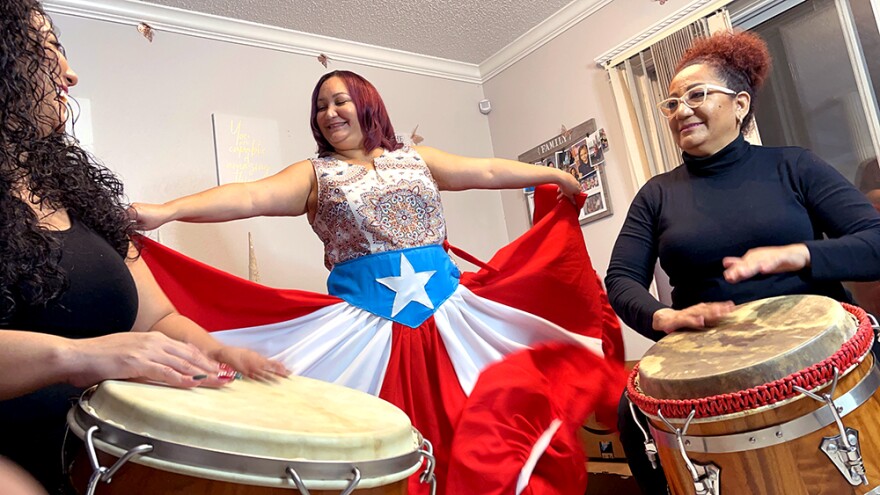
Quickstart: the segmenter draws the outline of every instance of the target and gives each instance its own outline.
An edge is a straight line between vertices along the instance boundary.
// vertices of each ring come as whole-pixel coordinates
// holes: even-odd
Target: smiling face
[[[359,124],[356,107],[344,82],[339,77],[331,77],[324,82],[319,91],[316,106],[316,122],[323,136],[333,147],[337,151],[341,151],[362,148],[364,138]]]
[[[67,97],[70,88],[78,83],[78,77],[69,65],[65,53],[54,32],[52,25],[46,17],[36,13],[33,18],[33,22],[46,55],[44,65],[37,74],[40,79],[38,83],[38,90],[42,96],[37,109],[37,116],[41,126],[41,130],[47,135],[58,132],[63,132],[65,123],[68,117],[67,112]]]
[[[586,145],[583,145],[579,147],[578,152],[581,163],[588,164],[589,162],[589,153],[588,149]]]
[[[694,156],[710,156],[719,151],[734,140],[740,132],[738,118],[747,115],[751,97],[746,93],[740,93],[734,96],[710,90],[704,102],[695,110],[681,103],[669,120],[670,129],[680,148],[685,152]],[[669,87],[669,97],[679,97],[692,88],[705,83],[725,87],[727,83],[720,79],[712,67],[705,64],[696,64],[684,68],[674,77]]]

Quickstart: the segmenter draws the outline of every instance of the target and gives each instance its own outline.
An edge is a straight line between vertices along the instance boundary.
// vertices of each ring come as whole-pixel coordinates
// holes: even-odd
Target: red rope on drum
[[[696,411],[695,418],[705,418],[745,411],[773,404],[800,394],[793,389],[794,385],[810,390],[832,382],[835,367],[842,373],[857,363],[871,348],[874,337],[873,329],[865,311],[860,308],[841,302],[844,309],[856,317],[859,322],[859,326],[855,335],[849,340],[833,355],[819,363],[778,380],[741,391],[694,399],[657,399],[643,394],[636,384],[639,367],[637,363],[627,381],[627,389],[630,400],[646,414],[657,415],[657,411],[662,408],[663,416],[669,418],[686,418],[692,410]]]

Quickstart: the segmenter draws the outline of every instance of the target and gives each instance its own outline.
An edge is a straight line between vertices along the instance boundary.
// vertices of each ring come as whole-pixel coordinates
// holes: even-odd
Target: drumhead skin
[[[104,381],[89,399],[87,407],[95,415],[128,431],[189,446],[260,457],[322,461],[358,461],[382,459],[412,453],[418,447],[410,421],[406,414],[388,402],[356,390],[303,377],[289,377],[266,383],[250,380],[237,380],[220,389],[199,388],[182,389],[120,381]]]
[[[675,332],[665,337],[648,351],[639,364],[639,385],[646,395],[660,399],[692,399],[739,391],[780,379],[818,363],[834,354],[857,331],[857,324],[839,302],[823,296],[795,295],[764,299],[740,305],[717,326],[706,330],[684,330]]]

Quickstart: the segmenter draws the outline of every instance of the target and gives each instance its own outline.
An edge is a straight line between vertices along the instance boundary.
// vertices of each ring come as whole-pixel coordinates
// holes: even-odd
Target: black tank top
[[[55,233],[62,246],[61,267],[68,277],[68,287],[62,295],[44,306],[31,306],[19,307],[5,328],[51,334],[69,338],[88,338],[130,330],[136,318],[138,305],[136,286],[123,258],[101,237],[71,216],[71,229]],[[56,384],[14,399],[0,401],[0,424],[4,424],[4,433],[0,435],[0,454],[10,458],[29,471],[46,487],[50,494],[63,493],[65,483],[62,466],[62,446],[66,424],[66,413],[82,390],[66,384]]]

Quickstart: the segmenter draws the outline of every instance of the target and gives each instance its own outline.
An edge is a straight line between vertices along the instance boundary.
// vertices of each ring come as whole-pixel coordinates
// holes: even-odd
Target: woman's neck
[[[360,148],[359,149],[345,150],[335,150],[335,155],[341,157],[344,161],[352,163],[372,163],[373,159],[381,155],[384,151],[381,147],[368,152]]]

